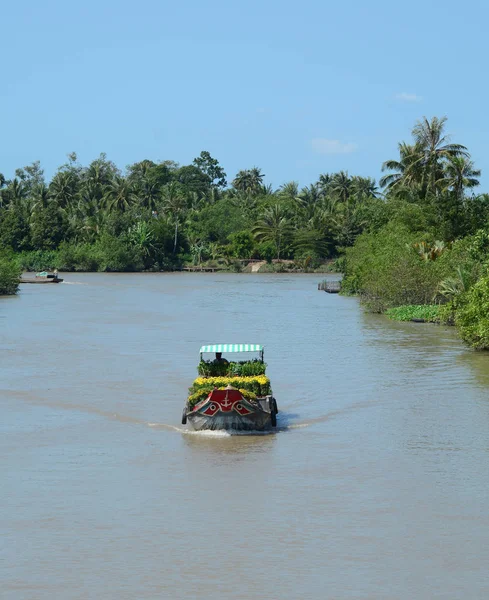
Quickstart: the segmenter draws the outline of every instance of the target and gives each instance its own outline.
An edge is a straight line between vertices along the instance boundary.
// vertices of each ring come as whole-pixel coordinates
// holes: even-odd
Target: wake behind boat
[[[255,431],[269,430],[276,426],[277,404],[271,390],[270,381],[266,375],[266,365],[264,361],[264,348],[256,344],[214,344],[200,347],[200,362],[198,366],[199,377],[195,380],[189,390],[190,394],[185,404],[182,416],[182,424],[188,424],[189,428],[197,431],[206,430]],[[258,358],[250,360],[229,360],[221,355],[237,354],[258,352]],[[215,354],[215,360],[204,360],[204,354]]]

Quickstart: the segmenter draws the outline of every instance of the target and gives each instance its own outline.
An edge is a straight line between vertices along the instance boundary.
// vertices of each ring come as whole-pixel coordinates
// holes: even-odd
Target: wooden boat
[[[182,415],[182,424],[188,424],[189,429],[195,430],[260,431],[269,430],[276,426],[278,409],[276,401],[272,393],[269,379],[265,376],[264,350],[262,346],[255,344],[215,344],[200,347],[199,376],[190,388],[190,395],[185,404]],[[235,361],[224,359],[221,354],[240,354],[249,352],[258,353],[258,357],[253,360]],[[206,361],[203,357],[208,353],[215,353],[215,360]]]
[[[57,272],[53,274],[44,271],[42,272],[36,273],[35,277],[27,278],[21,277],[20,282],[21,283],[37,284],[58,283],[63,282],[63,278],[59,278]]]

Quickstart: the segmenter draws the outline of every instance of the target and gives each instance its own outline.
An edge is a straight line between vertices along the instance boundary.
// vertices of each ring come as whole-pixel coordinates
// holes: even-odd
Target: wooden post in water
[[[334,281],[328,281],[324,280],[318,284],[318,290],[327,292],[328,293],[339,293],[341,289],[341,281],[338,280]]]

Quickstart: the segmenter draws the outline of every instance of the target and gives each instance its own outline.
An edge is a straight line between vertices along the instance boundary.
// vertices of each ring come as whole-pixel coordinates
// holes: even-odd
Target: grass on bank
[[[420,321],[434,323],[439,323],[442,321],[440,312],[442,307],[439,305],[406,305],[388,309],[385,314],[386,314],[388,318],[398,321]]]

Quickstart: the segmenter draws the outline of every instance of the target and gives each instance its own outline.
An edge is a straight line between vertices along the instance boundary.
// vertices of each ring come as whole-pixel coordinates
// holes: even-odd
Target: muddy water
[[[388,600],[488,598],[489,592],[489,357],[466,350],[452,329],[418,324],[398,324],[362,312],[355,300],[316,291],[319,276],[162,274],[114,275],[68,274],[63,285],[22,287],[19,297],[0,299],[0,501],[0,597],[7,600],[164,599],[351,599]],[[278,431],[271,435],[234,437],[186,433],[179,421],[187,387],[194,376],[200,344],[215,341],[264,343],[269,372],[280,409]]]

